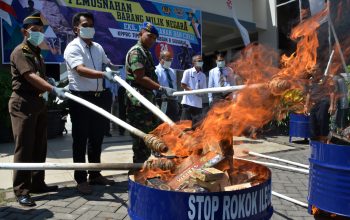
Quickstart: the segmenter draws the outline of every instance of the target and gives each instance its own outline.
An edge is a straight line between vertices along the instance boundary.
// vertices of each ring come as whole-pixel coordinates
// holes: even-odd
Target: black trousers
[[[112,93],[108,88],[105,93],[106,93],[106,100],[107,100],[104,106],[105,106],[104,110],[105,110],[110,113],[111,113],[112,104],[113,100],[113,95]],[[111,133],[110,132],[110,123],[108,122],[105,129],[105,134]]]
[[[126,91],[124,87],[119,87],[118,90],[118,116],[120,120],[126,121],[126,112],[125,97]],[[119,126],[119,132],[120,134],[124,134],[126,129],[121,126]]]
[[[191,106],[184,104],[183,103],[182,109],[181,120],[191,120],[192,122],[192,128],[196,127],[197,123],[199,123],[201,121],[202,117],[202,108],[199,108]]]
[[[9,103],[9,111],[11,118],[12,128],[15,142],[14,161],[16,163],[24,163],[33,162],[42,163],[46,161],[47,145],[47,111],[44,100],[42,98],[31,95],[21,95],[14,93],[12,93]],[[38,188],[42,187],[45,185],[44,181],[45,171],[34,171],[14,170],[13,175],[13,189],[16,196],[27,195],[33,187]]]
[[[318,102],[311,108],[310,113],[310,120],[309,118],[310,124],[310,135],[312,139],[322,136],[327,136],[329,132],[329,129],[330,115],[328,112],[330,105],[330,104],[329,100],[322,100]]]
[[[85,161],[86,151],[88,155],[88,161],[91,163],[100,163],[101,149],[103,139],[107,125],[110,122],[106,118],[94,111],[76,102],[69,100],[68,102],[72,125],[72,132],[73,142],[72,146],[73,150],[73,162],[78,163],[84,163]],[[110,97],[107,91],[102,92],[97,94],[96,96],[94,92],[80,92],[72,91],[72,95],[73,94],[86,100],[106,110]],[[87,171],[74,171],[74,178],[78,184],[87,181]],[[101,175],[99,171],[88,171],[89,177],[91,179],[95,178]]]

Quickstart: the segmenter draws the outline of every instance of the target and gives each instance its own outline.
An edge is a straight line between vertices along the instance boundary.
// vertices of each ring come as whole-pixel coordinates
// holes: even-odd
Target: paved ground
[[[89,196],[81,196],[75,189],[75,184],[72,182],[59,183],[60,188],[58,192],[50,194],[34,195],[37,205],[35,208],[25,208],[21,207],[15,202],[13,202],[13,193],[9,190],[5,191],[5,198],[9,201],[0,207],[0,219],[97,219],[128,219],[127,210],[128,195],[127,178],[127,174],[121,174],[113,176],[117,184],[109,187],[94,186],[94,193]],[[272,189],[277,192],[281,193],[303,202],[307,203],[308,179],[307,175],[288,171],[284,171],[276,169],[272,169]],[[279,149],[283,151],[266,154],[302,163],[308,164],[308,156],[309,154],[308,145],[300,141],[290,144],[287,137],[270,137],[265,140],[267,145],[270,142],[275,142],[286,147]],[[315,219],[307,213],[307,209],[283,200],[273,196],[272,201],[274,208],[273,220],[286,219]]]

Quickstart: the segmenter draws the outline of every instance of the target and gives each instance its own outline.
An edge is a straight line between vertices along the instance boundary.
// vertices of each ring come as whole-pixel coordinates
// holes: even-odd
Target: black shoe
[[[49,186],[45,185],[37,188],[36,187],[31,189],[31,191],[29,192],[34,193],[42,193],[53,192],[57,191],[58,187],[57,185]]]
[[[20,195],[22,196],[18,196],[17,199],[18,203],[23,206],[27,206],[29,207],[36,206],[36,204],[32,198],[31,199],[30,195]]]

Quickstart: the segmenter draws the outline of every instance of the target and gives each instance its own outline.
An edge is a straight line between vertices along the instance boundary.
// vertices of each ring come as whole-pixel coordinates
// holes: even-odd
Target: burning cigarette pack
[[[249,182],[247,183],[246,183],[234,185],[224,187],[224,191],[232,191],[245,189],[250,187],[253,185]]]
[[[154,188],[162,190],[168,190],[168,191],[172,190],[170,186],[167,185],[164,181],[157,177],[148,179],[147,178],[146,185],[151,187]]]
[[[178,190],[183,183],[191,177],[194,171],[194,170],[204,168],[211,167],[215,165],[225,158],[221,155],[213,152],[208,152],[208,153],[196,161],[189,161],[189,165],[183,169],[179,171],[178,172],[178,173],[173,179],[168,182],[168,185],[172,188],[176,190]]]
[[[206,189],[210,192],[214,192],[223,191],[225,187],[232,185],[230,183],[230,182],[228,174],[221,171],[222,173],[221,178],[213,181],[204,181],[194,177],[193,175],[190,179],[189,187],[190,186],[195,186],[197,185]]]
[[[220,191],[221,187],[220,186],[220,182],[218,181],[208,181],[208,182],[200,180],[200,179],[195,178],[191,178],[192,183],[193,185],[197,185],[206,189],[210,192],[215,192]]]
[[[205,169],[200,169],[194,170],[193,174],[193,178],[194,177],[202,181],[212,181],[220,179],[224,176],[224,172],[220,170],[213,168],[203,168]]]

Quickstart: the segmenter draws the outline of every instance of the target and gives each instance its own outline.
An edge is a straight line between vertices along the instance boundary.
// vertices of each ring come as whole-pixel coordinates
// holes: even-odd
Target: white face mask
[[[172,61],[164,61],[163,66],[163,68],[168,69],[171,67]]]
[[[36,46],[40,45],[43,41],[45,37],[45,35],[43,33],[35,31],[28,30],[29,36],[27,40],[33,45]]]
[[[225,61],[216,61],[217,66],[218,68],[222,68],[225,67]]]
[[[203,64],[202,60],[201,62],[195,62],[195,66],[201,68],[202,68]]]
[[[80,37],[86,39],[91,39],[93,38],[95,33],[95,29],[91,27],[81,27],[80,30]]]

